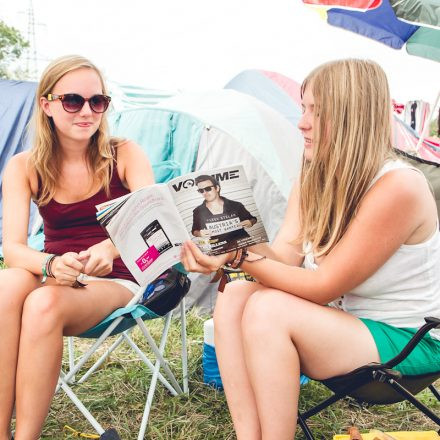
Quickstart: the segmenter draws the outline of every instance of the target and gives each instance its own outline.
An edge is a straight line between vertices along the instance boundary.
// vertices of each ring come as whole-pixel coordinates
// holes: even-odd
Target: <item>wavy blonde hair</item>
[[[60,163],[61,159],[59,150],[57,137],[52,119],[46,115],[40,105],[40,98],[51,92],[57,82],[67,73],[82,68],[93,69],[98,75],[102,85],[102,94],[107,93],[102,75],[96,66],[87,59],[77,55],[67,55],[59,58],[50,63],[43,73],[36,92],[36,99],[31,123],[35,131],[34,136],[34,142],[29,161],[30,166],[34,168],[40,179],[38,197],[36,201],[39,206],[45,205],[53,198],[60,173]],[[113,171],[114,148],[121,139],[111,139],[108,134],[108,123],[104,113],[98,129],[91,138],[89,147],[87,151],[87,162],[94,180],[92,184],[98,181],[105,190],[108,196],[111,176]]]
[[[303,160],[300,181],[300,229],[298,243],[311,242],[313,251],[317,257],[329,253],[345,233],[373,179],[385,161],[393,156],[391,132],[391,104],[388,84],[385,73],[378,64],[368,60],[346,59],[327,63],[317,68],[308,75],[301,87],[302,96],[306,88],[310,87],[314,98],[313,156],[311,161]]]

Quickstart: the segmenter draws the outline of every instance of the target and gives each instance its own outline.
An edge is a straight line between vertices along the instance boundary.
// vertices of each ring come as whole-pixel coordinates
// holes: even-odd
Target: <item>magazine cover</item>
[[[252,190],[247,179],[243,166],[238,165],[207,171],[199,171],[174,179],[168,183],[169,188],[186,228],[192,239],[203,252],[212,255],[218,255],[233,250],[268,241],[267,235],[259,214],[253,197]]]

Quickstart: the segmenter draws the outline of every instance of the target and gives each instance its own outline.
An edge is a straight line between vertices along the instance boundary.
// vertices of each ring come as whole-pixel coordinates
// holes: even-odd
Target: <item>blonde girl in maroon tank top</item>
[[[0,440],[9,440],[11,436],[10,424],[14,403],[16,408],[16,440],[33,440],[39,438],[57,382],[62,355],[63,335],[77,335],[96,324],[115,309],[125,305],[133,294],[118,278],[131,279],[115,248],[96,222],[93,205],[153,183],[153,175],[151,165],[139,146],[130,141],[110,138],[105,113],[110,102],[101,73],[90,61],[80,56],[66,56],[53,61],[44,71],[37,90],[33,119],[35,137],[32,151],[17,154],[8,162],[3,179],[3,252],[8,269],[0,271],[0,313],[2,320],[0,327]],[[30,200],[35,200],[43,217],[47,234],[44,253],[27,247],[27,235]],[[82,273],[98,278],[85,287],[75,288],[77,277]],[[43,274],[50,260],[50,276],[43,283]]]

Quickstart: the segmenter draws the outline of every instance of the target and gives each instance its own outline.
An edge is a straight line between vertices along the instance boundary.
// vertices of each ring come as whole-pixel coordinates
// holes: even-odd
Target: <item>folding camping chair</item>
[[[138,294],[124,308],[118,309],[94,327],[79,337],[93,338],[97,339],[90,349],[83,355],[78,362],[74,362],[73,347],[69,337],[69,369],[67,373],[61,371],[56,391],[62,389],[94,428],[102,440],[120,439],[116,429],[112,428],[105,430],[83,404],[70,387],[75,381],[75,376],[88,360],[104,342],[108,336],[121,334],[98,360],[76,383],[82,383],[99,367],[108,355],[125,341],[132,348],[152,372],[152,376],[149,387],[138,437],[139,440],[144,438],[154,395],[158,379],[168,389],[173,396],[184,393],[188,393],[188,381],[185,308],[185,296],[190,286],[190,280],[183,274],[174,268],[148,286],[158,294],[152,296],[143,305],[136,302],[142,297],[145,287],[140,287]],[[163,356],[174,308],[180,303],[181,336],[182,344],[182,387],[178,382]],[[157,358],[154,365],[129,335],[135,326],[139,327],[149,347]],[[160,341],[158,347],[143,321],[163,317],[165,321]],[[162,366],[164,376],[159,372]]]
[[[425,318],[426,323],[421,327],[398,355],[386,363],[371,363],[356,369],[350,373],[320,381],[332,391],[333,395],[302,414],[298,412],[298,422],[308,440],[316,439],[305,421],[335,402],[348,396],[354,398],[358,403],[371,405],[378,404],[391,404],[407,400],[420,410],[440,428],[440,417],[419,401],[414,395],[428,387],[435,397],[440,401],[440,395],[433,384],[440,376],[440,364],[437,371],[432,373],[411,376],[402,374],[393,368],[405,359],[412,351],[429,330],[440,327],[440,319],[432,317]]]

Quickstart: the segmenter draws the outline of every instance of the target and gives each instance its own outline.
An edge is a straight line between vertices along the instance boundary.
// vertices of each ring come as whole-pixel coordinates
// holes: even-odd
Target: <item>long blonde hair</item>
[[[303,160],[300,181],[300,229],[298,243],[311,242],[313,251],[317,257],[329,253],[345,233],[373,179],[385,161],[393,156],[391,138],[391,105],[388,85],[385,73],[378,64],[368,60],[346,59],[327,63],[317,68],[308,75],[301,87],[302,95],[307,87],[311,87],[314,100],[313,156],[311,161]]]
[[[59,150],[57,137],[52,119],[46,115],[39,103],[41,97],[50,93],[57,82],[67,73],[82,68],[93,69],[99,76],[102,86],[102,94],[107,93],[103,78],[97,67],[84,57],[73,55],[67,55],[59,58],[50,63],[43,73],[36,92],[36,98],[32,120],[34,135],[34,142],[29,161],[30,166],[34,168],[40,180],[37,204],[41,206],[45,205],[53,198],[60,173],[60,163],[61,159]],[[103,113],[98,129],[91,139],[87,154],[87,163],[94,178],[108,194],[111,176],[113,169],[113,149],[118,140],[109,138],[107,118]]]

